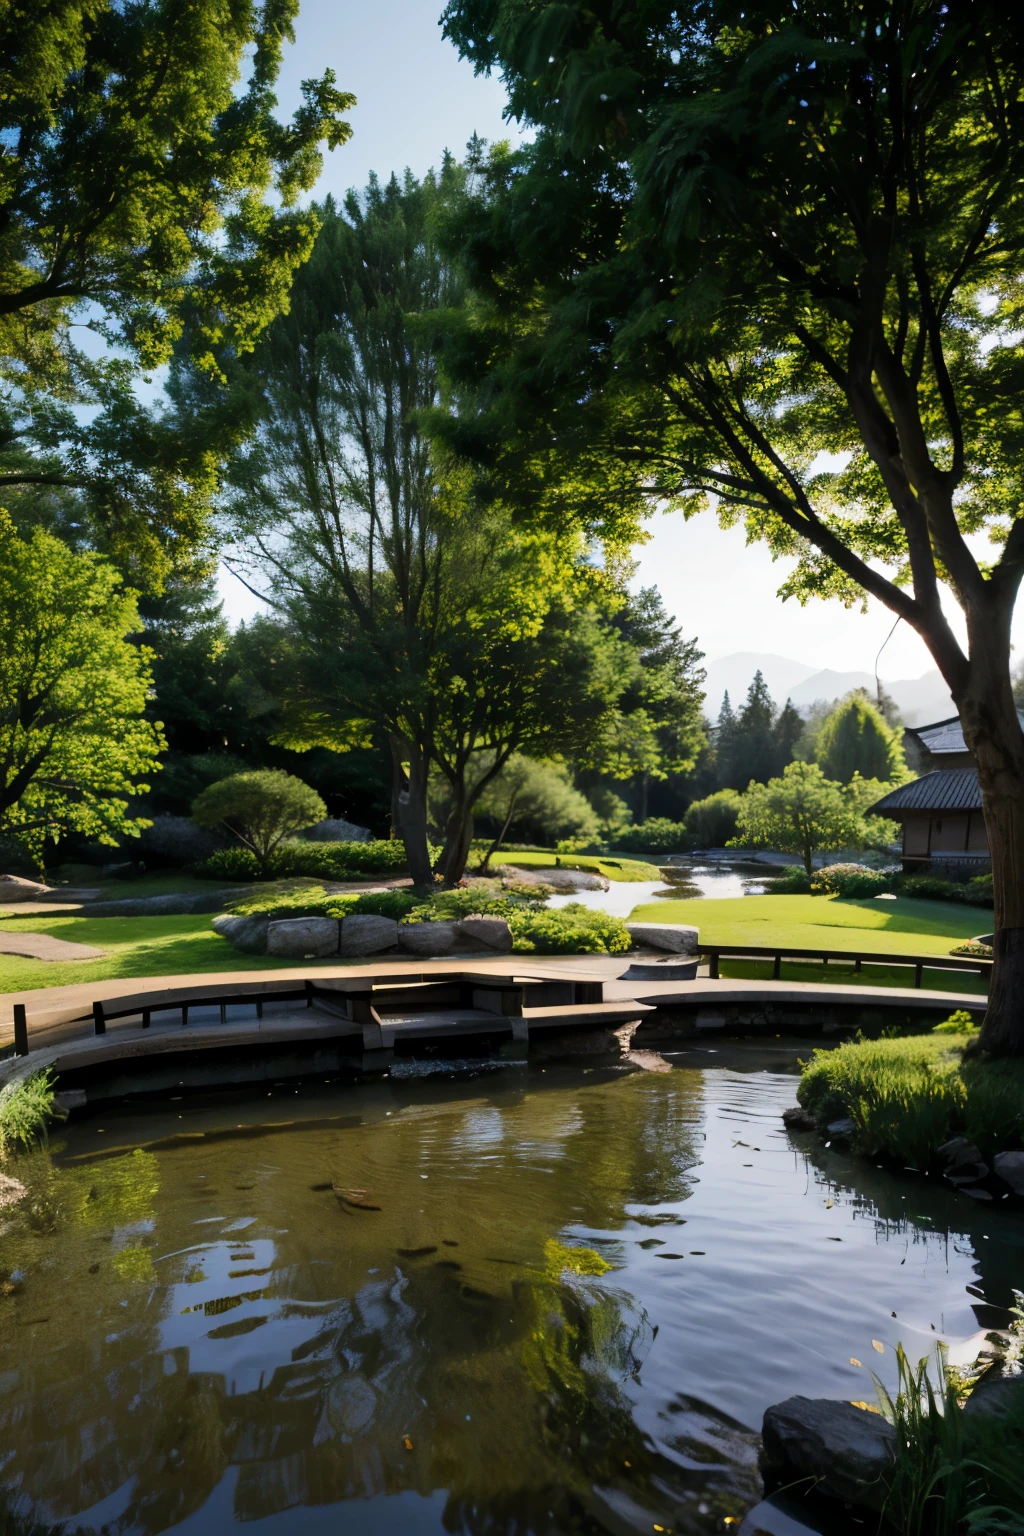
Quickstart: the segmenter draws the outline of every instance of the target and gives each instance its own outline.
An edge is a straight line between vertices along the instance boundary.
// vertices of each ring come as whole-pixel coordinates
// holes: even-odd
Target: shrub
[[[254,854],[261,876],[270,876],[277,852],[286,838],[325,817],[326,807],[316,791],[299,779],[280,770],[261,770],[230,775],[210,785],[197,796],[192,806],[192,819],[200,826],[210,828],[225,826]]]
[[[992,883],[991,875],[975,877],[965,883],[928,875],[911,875],[898,878],[893,886],[902,894],[913,898],[953,901],[981,907],[991,906],[993,902]]]
[[[16,1147],[27,1148],[45,1133],[47,1123],[53,1113],[55,1079],[48,1068],[6,1085],[0,1092],[0,1158],[6,1157]]]
[[[732,789],[723,789],[701,800],[692,803],[685,814],[685,829],[695,837],[697,847],[723,847],[735,836],[742,799],[741,795]]]
[[[994,953],[991,945],[975,940],[970,940],[952,948],[950,952],[951,956],[984,959],[992,959]]]
[[[579,903],[570,903],[556,910],[529,911],[522,908],[509,918],[513,936],[513,949],[519,952],[556,954],[565,953],[613,954],[625,952],[632,942],[625,921]]]
[[[195,868],[194,873],[201,877],[230,882],[242,882],[255,881],[260,878],[259,866],[255,856],[250,850],[239,846],[234,846],[217,850]]]
[[[270,859],[270,875],[275,878],[300,877],[339,881],[395,876],[407,872],[404,843],[396,839],[345,843],[323,843],[294,840],[283,844]],[[213,879],[246,881],[260,878],[259,866],[254,856],[243,847],[219,850],[195,870],[198,875]],[[431,858],[437,857],[438,850],[431,848]]]
[[[962,1009],[954,1012],[943,1022],[935,1026],[932,1032],[933,1034],[954,1035],[964,1035],[971,1034],[977,1027],[974,1021],[972,1014]]]
[[[630,827],[618,835],[615,841],[617,849],[628,852],[670,852],[685,851],[697,846],[697,840],[684,823],[673,821],[667,818],[650,818],[642,824]]]
[[[801,866],[789,866],[784,873],[772,880],[771,893],[776,894],[809,894],[812,888],[811,879]]]
[[[837,895],[846,898],[872,897],[891,888],[892,878],[884,873],[859,864],[838,864],[827,866],[814,872],[810,879],[810,891],[815,894]]]
[[[418,899],[411,891],[397,890],[356,894],[330,894],[321,887],[312,887],[305,890],[278,896],[271,895],[238,903],[231,910],[238,916],[265,916],[273,919],[306,916],[328,916],[338,918],[355,914],[370,914],[390,917],[399,920],[408,915],[418,905]]]

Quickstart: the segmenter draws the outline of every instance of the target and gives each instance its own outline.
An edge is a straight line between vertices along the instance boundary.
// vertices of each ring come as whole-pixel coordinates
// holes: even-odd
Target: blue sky
[[[506,98],[500,80],[476,77],[442,36],[438,21],[442,0],[302,0],[294,47],[287,48],[278,93],[283,116],[298,105],[300,82],[333,67],[340,87],[355,93],[359,101],[350,118],[354,132],[350,143],[327,157],[317,196],[364,185],[371,170],[384,177],[407,166],[419,176],[438,163],[446,147],[459,155],[474,131],[489,140],[518,137],[516,126],[502,120]],[[686,523],[677,515],[652,517],[650,542],[638,551],[640,581],[657,585],[688,635],[697,635],[709,660],[739,651],[773,652],[824,668],[873,670],[874,659],[893,622],[889,611],[874,603],[865,615],[822,602],[781,604],[774,594],[790,568],[788,562],[773,562],[764,546],[746,547],[741,528],[720,532],[710,512]],[[922,642],[902,623],[885,650],[881,673],[888,678],[917,677],[934,666]],[[227,616],[235,623],[261,606],[225,571],[220,582]]]

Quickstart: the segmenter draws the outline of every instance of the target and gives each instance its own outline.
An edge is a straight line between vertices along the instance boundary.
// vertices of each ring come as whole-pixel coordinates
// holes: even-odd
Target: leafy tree
[[[273,855],[286,838],[325,818],[326,808],[316,791],[295,777],[279,770],[258,770],[232,775],[211,784],[195,799],[191,814],[198,825],[212,828],[224,825],[256,856],[261,877],[268,879],[272,871]]]
[[[815,758],[828,778],[848,783],[858,774],[863,778],[882,781],[902,780],[907,774],[903,750],[899,734],[888,726],[879,711],[860,693],[854,693],[844,700],[826,717],[817,736]]]
[[[311,249],[317,226],[316,211],[295,206],[320,173],[320,144],[340,145],[350,132],[341,115],[355,99],[337,89],[332,71],[302,85],[303,102],[290,123],[279,121],[273,89],[285,41],[291,38],[297,0],[225,6],[219,0],[67,1],[6,7],[0,21],[0,131],[4,143],[0,231],[0,485],[11,488],[13,510],[54,523],[90,525],[93,536],[133,570],[160,578],[182,547],[201,541],[221,435],[209,421],[190,432],[142,408],[131,388],[138,372],[164,364],[183,335],[203,368],[216,369],[218,357],[247,347],[287,301],[293,273]],[[75,339],[83,327],[117,349],[99,361]]]
[[[725,788],[703,799],[693,802],[687,811],[685,821],[686,828],[695,835],[701,847],[709,848],[726,846],[735,833],[743,797],[733,789]]]
[[[482,873],[514,829],[532,839],[549,844],[568,837],[596,839],[600,836],[597,815],[585,795],[575,788],[568,768],[561,763],[533,759],[524,755],[514,755],[488,784],[476,803],[475,815],[488,820],[498,830],[480,865]]]
[[[865,831],[858,797],[840,783],[827,779],[818,765],[794,761],[788,765],[781,776],[763,784],[752,783],[741,798],[736,835],[731,845],[739,847],[760,847],[799,854],[809,876],[813,867],[813,856],[816,852],[855,846],[864,839]]]
[[[18,537],[8,516],[0,509],[0,831],[25,842],[41,864],[44,844],[70,830],[113,846],[121,835],[136,835],[148,822],[129,812],[129,801],[149,788],[140,778],[155,769],[163,742],[159,724],[143,718],[151,678],[149,653],[130,642],[139,625],[135,594],[124,589],[115,570],[98,555],[73,552],[55,537],[38,529],[28,542]]]
[[[896,6],[702,0],[698,5],[531,4],[531,0],[449,0],[445,28],[479,69],[501,68],[515,114],[538,131],[519,155],[493,158],[487,202],[466,226],[481,292],[475,348],[462,343],[459,361],[488,358],[488,388],[465,434],[492,454],[493,475],[555,502],[561,481],[574,487],[569,511],[589,513],[612,478],[627,517],[647,498],[697,512],[714,498],[722,519],[796,561],[782,595],[882,602],[923,638],[952,693],[978,767],[993,866],[997,943],[982,1049],[1024,1054],[1024,742],[1010,689],[1010,622],[1024,568],[1020,385],[1024,353],[1020,320],[1021,249],[1024,244],[1024,50],[1003,5],[922,0]],[[943,585],[965,614],[967,647],[958,642],[940,603]],[[985,530],[996,548],[983,558],[969,536]]]

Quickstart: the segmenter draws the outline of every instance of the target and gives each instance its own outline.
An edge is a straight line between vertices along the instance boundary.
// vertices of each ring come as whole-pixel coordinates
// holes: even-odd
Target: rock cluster
[[[355,958],[380,954],[395,950],[426,958],[446,955],[459,948],[465,951],[487,948],[503,954],[512,951],[512,933],[505,919],[486,916],[471,916],[457,922],[429,922],[399,925],[394,919],[374,914],[353,914],[341,919],[314,916],[274,919],[265,917],[222,914],[213,919],[213,929],[243,952],[296,959],[338,957]]]

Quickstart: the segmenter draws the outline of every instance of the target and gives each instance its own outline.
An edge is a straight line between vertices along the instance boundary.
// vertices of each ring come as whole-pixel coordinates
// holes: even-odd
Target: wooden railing
[[[827,966],[829,961],[853,963],[855,972],[860,973],[865,965],[893,968],[912,968],[914,972],[914,988],[921,988],[924,970],[967,972],[987,978],[991,970],[992,961],[984,958],[962,958],[950,956],[926,956],[843,950],[823,950],[782,946],[714,945],[699,943],[699,953],[709,961],[709,977],[720,980],[720,960],[724,958],[772,960],[772,979],[780,980],[782,959],[817,962]]]

